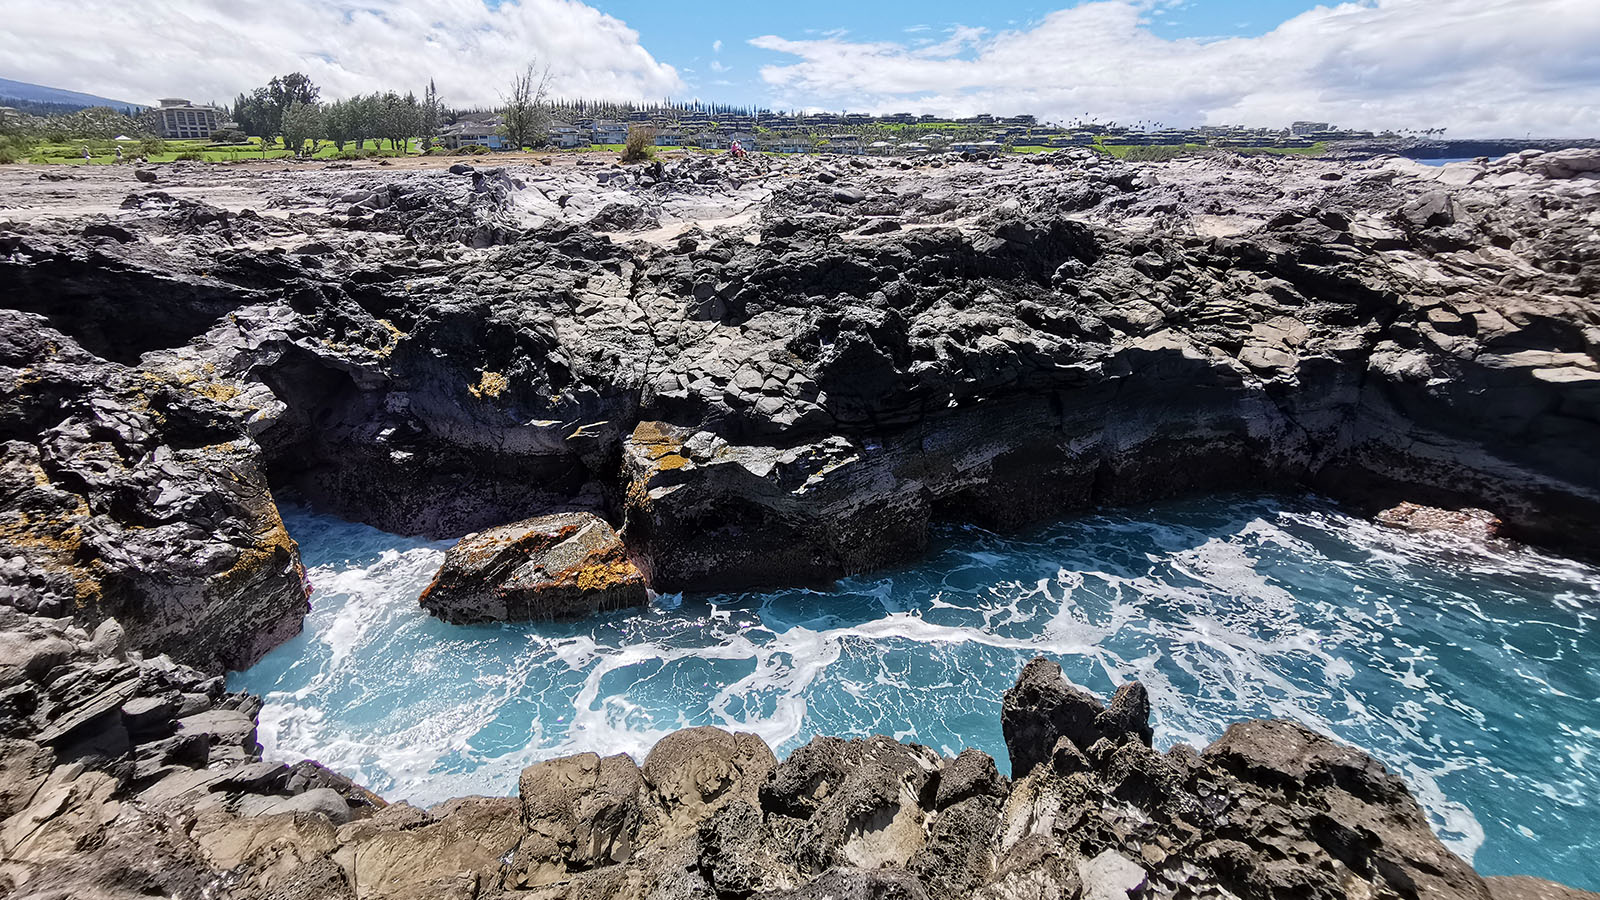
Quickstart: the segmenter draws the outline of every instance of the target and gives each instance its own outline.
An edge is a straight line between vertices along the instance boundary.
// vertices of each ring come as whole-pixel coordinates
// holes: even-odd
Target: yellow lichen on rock
[[[497,397],[509,387],[509,380],[507,376],[499,372],[482,371],[479,382],[468,388],[469,392],[480,399]]]

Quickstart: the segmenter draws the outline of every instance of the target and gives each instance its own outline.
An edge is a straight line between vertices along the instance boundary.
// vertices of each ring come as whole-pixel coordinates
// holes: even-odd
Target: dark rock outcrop
[[[91,717],[77,742],[46,746],[39,735],[61,712],[7,722],[0,767],[0,883],[17,898],[173,896],[287,900],[334,898],[745,898],[750,896],[912,898],[1080,897],[1089,900],[1237,897],[1242,899],[1424,897],[1442,900],[1580,900],[1584,893],[1532,879],[1482,879],[1437,840],[1405,784],[1366,754],[1287,721],[1240,722],[1202,753],[1181,744],[1162,754],[1145,743],[1147,709],[1139,703],[1108,704],[1063,685],[1052,662],[1032,661],[1011,692],[1006,714],[1010,752],[1062,729],[1055,755],[1009,783],[986,754],[967,749],[954,759],[892,740],[817,738],[780,763],[755,736],[699,727],[664,737],[641,768],[627,757],[584,754],[539,763],[523,771],[517,798],[462,798],[426,810],[383,802],[308,762],[292,768],[259,760],[248,737],[257,703],[162,661],[95,657],[90,636],[60,621],[7,621],[11,631],[72,648],[49,674],[22,682],[54,695],[83,680],[134,681],[133,699]],[[136,730],[128,711],[132,701],[174,694],[203,697],[211,712],[164,720],[143,706]],[[209,714],[202,749],[179,762],[164,734],[183,735],[187,722]],[[115,756],[92,738],[119,725],[142,736]],[[1098,708],[1098,737],[1063,709]],[[89,691],[73,708],[95,707]]]
[[[138,455],[205,453],[250,490],[201,479],[187,487],[184,521],[239,548],[271,532],[266,480],[324,510],[398,532],[455,537],[546,514],[593,511],[621,524],[630,555],[659,591],[819,583],[915,557],[938,517],[1006,529],[1070,511],[1208,490],[1311,487],[1375,512],[1404,498],[1428,507],[1492,509],[1507,536],[1592,553],[1600,544],[1600,479],[1590,449],[1600,437],[1600,258],[1590,222],[1599,201],[1584,153],[1530,154],[1427,174],[1383,164],[1220,157],[1139,167],[1070,149],[1030,161],[944,156],[909,169],[872,161],[683,159],[644,169],[542,166],[454,174],[310,169],[284,175],[264,204],[297,210],[288,220],[147,193],[118,215],[16,226],[0,238],[0,307],[44,314],[78,372],[118,371],[129,386],[177,381],[178,414],[144,415],[140,390],[100,390],[90,408],[139,422]],[[45,450],[56,383],[28,358],[14,362],[7,439]],[[148,554],[138,543],[160,484],[110,502],[89,497],[99,557]],[[634,231],[597,235],[589,223],[618,204],[648,211]],[[228,554],[165,543],[169,558],[209,561],[181,581],[203,580]],[[151,645],[131,600],[117,612],[138,645]],[[283,613],[286,592],[257,608]],[[119,469],[80,477],[128,481]],[[210,657],[247,661],[252,647]],[[21,473],[33,452],[12,444]],[[62,545],[59,527],[32,543]]]
[[[599,611],[646,605],[646,585],[614,530],[602,519],[590,513],[566,513],[527,520],[469,535],[448,551],[443,566],[421,596],[421,606],[433,614],[453,623],[579,618]]]

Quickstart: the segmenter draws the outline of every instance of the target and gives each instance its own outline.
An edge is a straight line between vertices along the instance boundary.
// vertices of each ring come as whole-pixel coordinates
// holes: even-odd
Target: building
[[[629,125],[623,122],[605,121],[598,121],[592,127],[592,143],[603,145],[620,145],[626,143],[629,131]]]
[[[549,130],[549,140],[552,145],[561,149],[571,149],[588,145],[590,141],[590,131],[573,124],[558,122],[552,124]]]
[[[188,100],[179,98],[162,98],[156,111],[159,136],[166,139],[208,139],[218,128],[219,116],[216,108],[192,105]]]
[[[499,118],[485,121],[463,121],[444,130],[440,136],[441,144],[450,149],[458,149],[468,146],[482,146],[492,150],[511,149],[507,140],[500,132],[501,122]]]

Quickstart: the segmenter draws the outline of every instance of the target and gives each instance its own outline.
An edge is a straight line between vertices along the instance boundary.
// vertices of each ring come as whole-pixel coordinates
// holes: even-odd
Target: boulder
[[[450,801],[421,816],[397,820],[392,816],[377,817],[348,826],[339,833],[344,846],[334,857],[354,885],[362,886],[361,896],[393,900],[455,896],[452,891],[464,884],[488,895],[502,887],[507,858],[513,855],[523,836],[519,802],[514,798],[471,797]]]
[[[1234,724],[1202,754],[1203,761],[1232,777],[1237,800],[1230,805],[1230,832],[1245,840],[1216,840],[1196,851],[1223,878],[1244,888],[1240,894],[1255,894],[1288,882],[1325,885],[1324,890],[1348,890],[1324,873],[1344,870],[1369,882],[1374,893],[1387,890],[1419,896],[1489,900],[1489,889],[1475,871],[1440,842],[1423,812],[1402,781],[1371,756],[1289,721],[1255,720]],[[1297,854],[1304,862],[1291,869],[1276,861]],[[1298,823],[1286,832],[1278,823]]]
[[[453,623],[572,619],[607,610],[647,605],[648,594],[643,575],[632,562],[615,530],[593,513],[579,512],[539,517],[469,535],[448,551],[443,566],[421,596],[421,605],[434,615]]]
[[[1498,536],[1502,525],[1501,520],[1491,512],[1482,509],[1470,508],[1451,510],[1405,502],[1377,513],[1374,520],[1386,526],[1416,532],[1442,532],[1480,542],[1488,541]]]
[[[526,833],[513,862],[514,876],[519,887],[534,887],[562,880],[570,873],[628,861],[634,856],[640,832],[647,822],[644,781],[634,761],[622,754],[602,758],[592,752],[541,762],[522,771],[519,782],[522,820]]]
[[[343,798],[334,790],[327,788],[316,788],[287,798],[261,797],[241,810],[248,816],[273,816],[293,814],[319,814],[325,816],[335,825],[342,825],[350,820],[351,810]]]
[[[775,756],[762,739],[750,733],[731,733],[712,726],[679,730],[660,740],[650,752],[641,768],[642,776],[654,800],[665,812],[664,826],[669,836],[694,832],[701,822],[729,803],[738,800],[754,805],[759,804],[759,790],[777,764]]]

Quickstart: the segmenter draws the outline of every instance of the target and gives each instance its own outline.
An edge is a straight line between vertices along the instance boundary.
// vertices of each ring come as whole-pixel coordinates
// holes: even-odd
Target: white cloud
[[[132,2],[125,0],[78,0],[65,4],[40,0],[0,0],[6,40],[0,42],[0,76],[145,103],[166,95],[224,102],[278,74],[301,70],[321,86],[325,99],[381,89],[421,91],[431,75],[446,102],[455,105],[494,104],[515,72],[534,59],[550,67],[553,91],[571,96],[654,99],[683,90],[678,71],[654,58],[625,23],[576,0],[508,0],[491,9],[480,0],[276,0],[272,3],[195,0]]]
[[[731,67],[723,64],[718,60],[714,59],[710,61],[710,67],[713,71],[718,73],[730,71]]]
[[[723,48],[723,41],[719,39],[713,42],[712,47],[714,53],[720,53]]]
[[[752,39],[754,46],[798,57],[798,61],[761,69],[776,106],[888,111],[907,109],[948,114],[1031,112],[1049,118],[1071,119],[1085,114],[1122,122],[1285,124],[1294,119],[1327,120],[1356,128],[1448,127],[1457,136],[1592,135],[1600,128],[1600,7],[1598,0],[1367,0],[1311,9],[1259,37],[1216,40],[1164,39],[1150,31],[1150,0],[1097,0],[1049,14],[1028,28],[986,35],[963,29],[936,46],[823,38],[794,41],[770,35]]]

